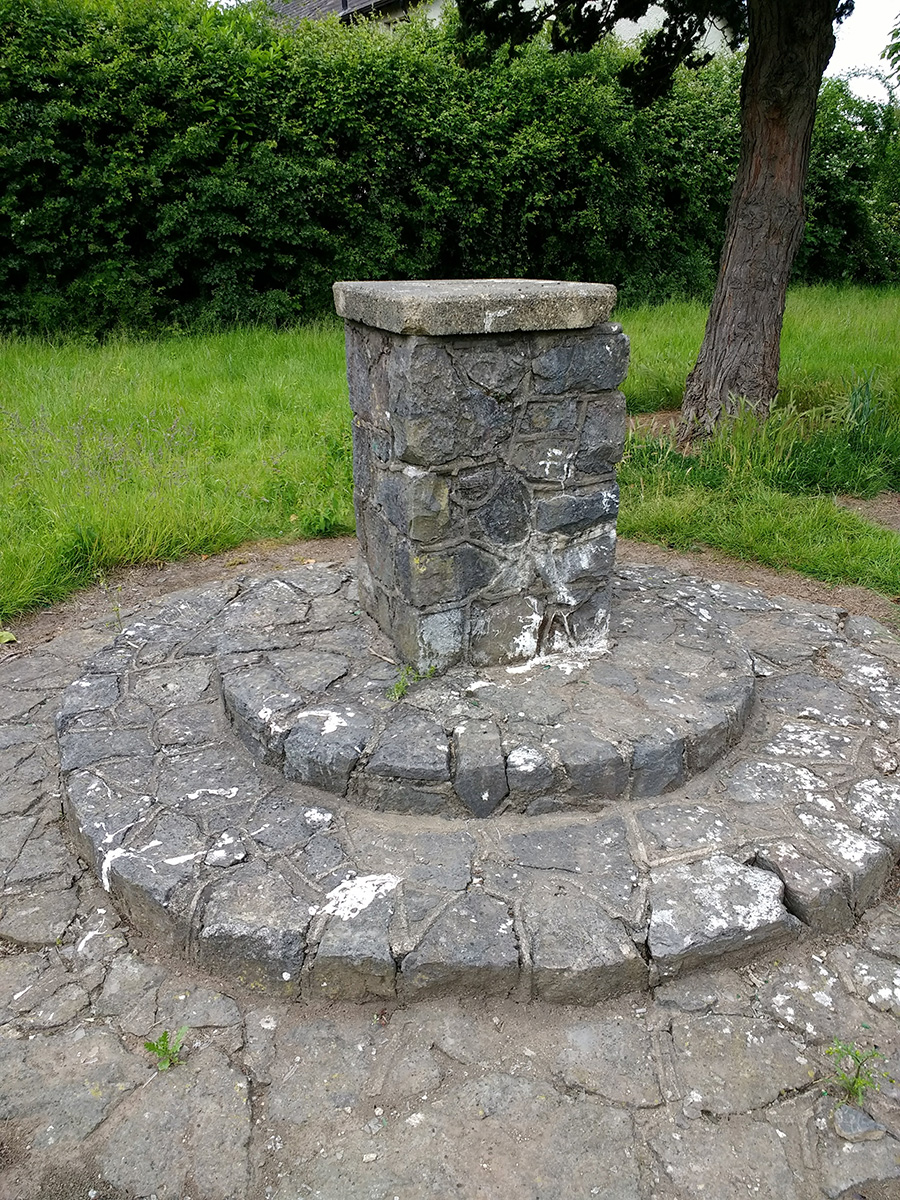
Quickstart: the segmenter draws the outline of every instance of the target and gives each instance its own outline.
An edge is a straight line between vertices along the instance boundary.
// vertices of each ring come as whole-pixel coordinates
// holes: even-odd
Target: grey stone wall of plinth
[[[539,653],[602,640],[606,633],[618,503],[615,467],[623,452],[626,404],[618,388],[627,371],[629,344],[619,325],[607,322],[617,294],[610,285],[520,280],[335,283],[336,310],[345,319],[348,377],[353,418],[354,476],[361,604],[393,641],[401,660],[422,669],[466,662],[479,666],[528,659]]]

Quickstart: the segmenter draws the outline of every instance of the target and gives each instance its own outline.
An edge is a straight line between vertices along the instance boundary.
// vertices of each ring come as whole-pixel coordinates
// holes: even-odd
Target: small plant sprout
[[[874,1069],[875,1062],[885,1057],[876,1049],[862,1049],[853,1044],[834,1039],[832,1045],[826,1049],[826,1054],[835,1060],[835,1072],[831,1079],[850,1103],[857,1105],[861,1104],[867,1090],[871,1088],[879,1089],[879,1076]]]
[[[17,640],[15,635],[11,631],[0,629],[0,645],[15,643]]]
[[[187,1026],[182,1026],[170,1037],[168,1030],[164,1031],[156,1041],[144,1041],[144,1048],[157,1057],[157,1067],[160,1072],[167,1070],[171,1067],[181,1065],[182,1061],[180,1054],[184,1039],[188,1031]]]
[[[387,698],[396,701],[403,699],[408,692],[411,685],[434,676],[436,672],[436,667],[432,665],[422,673],[411,664],[406,664],[400,670],[397,680],[386,692]]]

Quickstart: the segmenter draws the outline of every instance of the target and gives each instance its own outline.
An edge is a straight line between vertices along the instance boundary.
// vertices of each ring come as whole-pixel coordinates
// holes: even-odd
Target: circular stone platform
[[[273,993],[350,998],[427,995],[448,988],[586,1004],[675,975],[721,955],[745,956],[803,932],[846,929],[882,889],[900,852],[900,645],[886,629],[834,609],[769,599],[754,589],[706,583],[654,568],[622,569],[615,579],[611,651],[415,681],[391,659],[391,647],[356,607],[353,571],[316,563],[288,572],[171,595],[149,608],[92,661],[66,694],[58,722],[66,811],[76,842],[119,908],[138,928],[212,970]]]
[[[549,655],[521,665],[454,669],[426,678],[389,660],[394,652],[372,622],[360,617],[349,576],[331,571],[315,586],[335,591],[309,599],[310,575],[275,581],[258,590],[251,610],[259,621],[276,623],[265,630],[228,629],[214,658],[226,711],[244,742],[287,776],[370,808],[422,815],[484,817],[517,811],[531,815],[570,809],[596,811],[619,797],[645,798],[671,790],[714,763],[742,732],[753,701],[755,678],[751,657],[701,596],[680,588],[655,590],[636,577],[617,579],[609,648]],[[296,620],[287,630],[277,623],[289,614]]]

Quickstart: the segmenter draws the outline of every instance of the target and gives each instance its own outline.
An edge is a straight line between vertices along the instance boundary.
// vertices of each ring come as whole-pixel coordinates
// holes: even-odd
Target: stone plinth
[[[618,500],[615,472],[624,445],[625,405],[619,386],[626,374],[629,346],[620,326],[608,322],[616,291],[609,285],[520,280],[336,283],[336,311],[345,318],[350,399],[353,412],[355,502],[359,543],[361,603],[394,643],[400,658],[422,670],[464,662],[479,666],[523,660],[573,644],[598,644],[606,636]]]

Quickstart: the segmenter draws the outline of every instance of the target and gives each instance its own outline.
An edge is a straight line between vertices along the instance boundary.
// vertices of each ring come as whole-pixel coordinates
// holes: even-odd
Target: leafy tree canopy
[[[882,54],[882,58],[888,61],[895,72],[900,73],[900,13],[898,13],[896,20],[896,24],[890,35],[890,41]]]
[[[683,64],[693,69],[705,65],[713,55],[696,50],[711,25],[719,29],[733,50],[746,40],[749,30],[746,0],[545,0],[536,4],[529,0],[458,0],[462,37],[471,44],[481,42],[490,53],[505,45],[513,50],[535,36],[545,25],[549,25],[551,44],[556,51],[586,51],[611,32],[620,20],[641,21],[653,7],[663,10],[662,26],[645,42],[640,59],[626,68],[621,77],[640,103],[650,104],[668,90],[676,68]],[[835,18],[839,22],[852,12],[854,0],[837,0]],[[898,49],[900,53],[900,33],[898,29]]]

